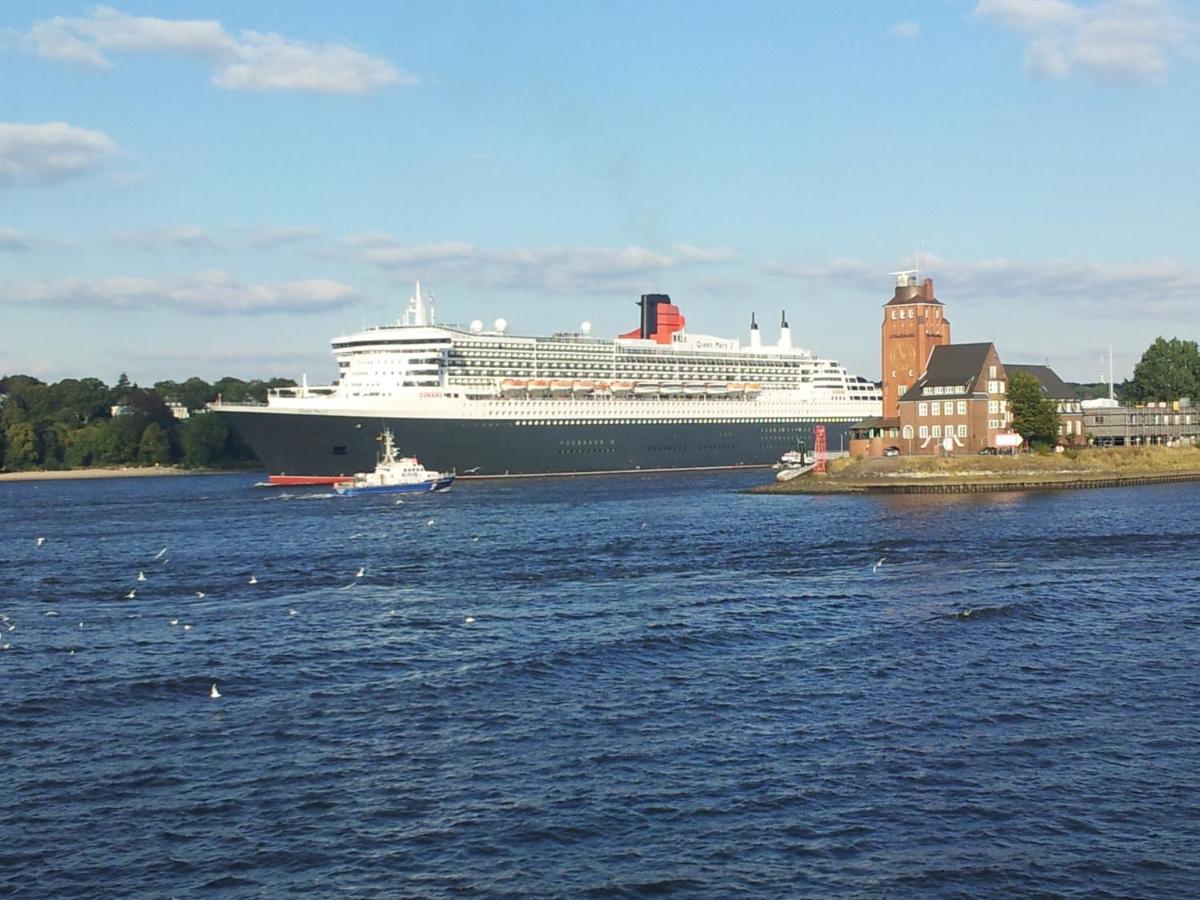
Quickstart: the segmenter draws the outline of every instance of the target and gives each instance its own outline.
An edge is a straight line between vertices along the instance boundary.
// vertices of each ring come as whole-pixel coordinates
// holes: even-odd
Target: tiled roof
[[[933,350],[925,374],[899,400],[915,400],[922,396],[925,387],[945,387],[953,389],[938,396],[967,397],[976,391],[975,380],[982,370],[992,346],[990,343],[938,345]]]
[[[1047,366],[1016,364],[1005,364],[1005,370],[1010,380],[1015,374],[1022,373],[1032,375],[1040,383],[1045,398],[1053,400],[1076,400],[1081,399],[1080,395],[1059,378],[1055,372]]]

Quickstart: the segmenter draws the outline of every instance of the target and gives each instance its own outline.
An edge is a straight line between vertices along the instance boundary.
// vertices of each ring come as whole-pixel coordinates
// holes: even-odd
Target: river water
[[[0,811],[0,896],[646,896],[1195,896],[1200,894],[1200,570],[1197,561],[1200,485],[1035,494],[873,498],[742,495],[736,489],[771,478],[757,473],[463,483],[440,496],[335,498],[320,490],[256,489],[247,475],[0,485]]]

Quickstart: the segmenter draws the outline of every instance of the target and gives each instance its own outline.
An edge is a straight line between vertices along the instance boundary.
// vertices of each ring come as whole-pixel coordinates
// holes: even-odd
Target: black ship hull
[[[824,424],[829,451],[843,450],[845,431],[853,422],[808,419],[696,423],[680,422],[520,423],[500,420],[396,418],[226,408],[214,410],[260,458],[273,482],[297,483],[330,481],[373,469],[377,460],[380,434],[388,427],[403,455],[416,456],[425,466],[466,476],[499,477],[770,466],[784,453],[801,445],[813,448],[813,427]]]

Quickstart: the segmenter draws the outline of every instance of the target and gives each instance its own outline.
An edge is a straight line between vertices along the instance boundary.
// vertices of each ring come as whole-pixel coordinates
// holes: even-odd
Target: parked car
[[[979,455],[991,456],[999,454],[999,450],[994,447],[986,447],[979,451]]]
[[[889,446],[883,449],[883,457],[894,457],[899,456],[901,452],[899,447],[895,446]]]

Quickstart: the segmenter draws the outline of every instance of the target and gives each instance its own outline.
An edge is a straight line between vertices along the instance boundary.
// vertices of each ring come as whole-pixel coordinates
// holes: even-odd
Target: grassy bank
[[[1200,448],[1131,447],[1092,450],[1063,454],[1021,454],[1014,456],[897,457],[888,459],[835,461],[827,476],[803,476],[784,483],[773,482],[750,490],[756,493],[853,493],[890,492],[906,489],[916,492],[929,490],[932,484],[975,489],[994,489],[1004,485],[1017,489],[1035,489],[1040,487],[1086,486],[1090,482],[1107,484],[1172,476],[1200,478]]]
[[[94,467],[71,469],[45,470],[35,470],[0,473],[0,483],[30,481],[54,481],[61,480],[196,475],[229,474],[235,472],[258,471],[259,468],[202,469],[171,466],[153,466],[131,467]]]

